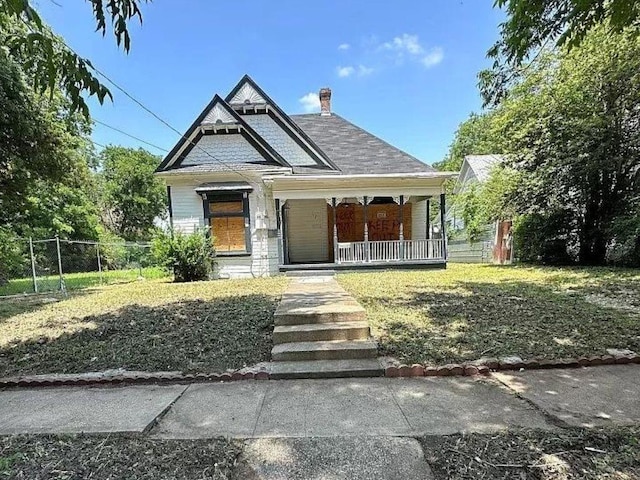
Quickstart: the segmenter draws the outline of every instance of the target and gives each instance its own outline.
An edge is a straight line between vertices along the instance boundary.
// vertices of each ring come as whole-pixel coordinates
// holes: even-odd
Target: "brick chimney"
[[[319,96],[321,107],[321,116],[327,116],[331,115],[331,88],[321,88],[319,92]]]

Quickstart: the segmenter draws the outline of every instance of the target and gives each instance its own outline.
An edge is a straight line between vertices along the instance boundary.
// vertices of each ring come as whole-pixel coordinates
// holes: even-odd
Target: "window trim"
[[[216,250],[216,256],[223,257],[238,257],[251,256],[252,252],[251,231],[251,221],[249,207],[249,191],[233,190],[232,191],[216,192],[207,192],[201,194],[203,205],[204,218],[207,225],[207,234],[210,238],[213,234],[210,218],[243,217],[245,226],[245,251],[220,252]],[[209,203],[217,200],[226,199],[237,199],[238,195],[241,195],[243,208],[242,212],[211,212]]]

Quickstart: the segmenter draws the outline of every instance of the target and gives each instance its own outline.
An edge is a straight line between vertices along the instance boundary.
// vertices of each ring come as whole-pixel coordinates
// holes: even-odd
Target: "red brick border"
[[[540,359],[521,360],[516,357],[503,360],[496,358],[490,358],[462,364],[450,364],[442,366],[423,366],[416,364],[409,366],[404,364],[396,366],[386,366],[385,371],[385,377],[450,376],[464,376],[487,375],[492,371],[498,371],[561,368],[567,368],[590,367],[603,365],[626,364],[632,363],[640,365],[640,355],[634,354],[605,355],[563,359]]]
[[[220,373],[199,373],[193,374],[178,372],[125,372],[112,374],[99,372],[79,374],[65,374],[37,375],[0,378],[0,388],[16,387],[67,386],[104,385],[129,384],[160,384],[193,383],[248,380],[267,380],[271,377],[267,370],[243,370]]]
[[[261,367],[260,369],[245,369],[221,373],[199,373],[193,374],[178,372],[127,372],[117,373],[99,372],[79,374],[59,374],[24,376],[0,378],[0,388],[19,387],[81,386],[90,385],[199,383],[208,382],[221,382],[245,380],[270,380],[270,373]],[[539,359],[521,360],[514,358],[502,360],[491,358],[460,364],[450,364],[442,366],[424,366],[419,364],[394,366],[390,365],[384,368],[385,377],[457,376],[468,376],[487,375],[492,371],[498,371],[559,368],[571,368],[633,363],[640,364],[640,354],[628,354],[592,356],[566,359]]]

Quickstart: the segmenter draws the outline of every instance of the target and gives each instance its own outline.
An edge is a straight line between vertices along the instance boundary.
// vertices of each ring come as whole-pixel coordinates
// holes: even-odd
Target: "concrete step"
[[[335,270],[286,270],[285,275],[289,277],[311,277],[328,276],[332,277],[335,276]]]
[[[277,310],[274,316],[274,322],[276,326],[285,325],[297,325],[327,323],[350,322],[366,321],[366,314],[364,308],[357,304],[352,305],[342,305],[339,309],[321,308],[317,307],[306,310],[299,308],[292,310],[281,308]]]
[[[325,360],[303,361],[292,361],[272,362],[269,366],[271,378],[276,379],[326,378],[370,377],[383,376],[384,371],[380,363],[377,359],[355,359],[351,360]]]
[[[273,334],[273,340],[274,344],[294,342],[307,342],[320,341],[343,340],[367,340],[370,335],[369,324],[365,321],[357,321],[355,322],[319,323],[314,324],[288,325],[275,326]]]
[[[370,340],[341,340],[337,341],[298,342],[275,345],[272,350],[272,361],[297,361],[320,360],[342,360],[351,359],[374,358],[377,354],[377,346],[375,342]]]

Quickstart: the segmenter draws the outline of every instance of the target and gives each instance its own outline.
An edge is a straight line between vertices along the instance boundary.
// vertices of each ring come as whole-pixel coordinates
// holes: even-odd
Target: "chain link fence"
[[[101,285],[130,282],[142,279],[157,278],[167,275],[165,271],[153,261],[150,243],[110,243],[87,241],[65,240],[57,238],[47,239],[23,239],[18,246],[24,261],[5,278],[0,278],[0,296],[21,295],[33,293],[54,292],[63,292]]]

